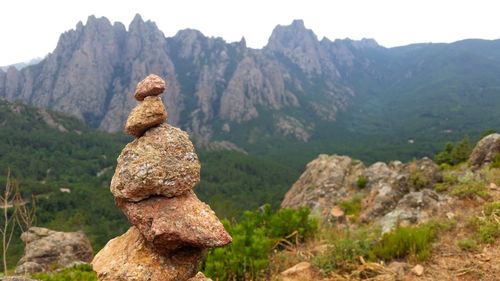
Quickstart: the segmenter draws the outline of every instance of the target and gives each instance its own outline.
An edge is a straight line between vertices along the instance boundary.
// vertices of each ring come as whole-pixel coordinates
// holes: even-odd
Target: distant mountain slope
[[[353,147],[363,148],[378,143],[387,144],[380,149],[392,150],[395,145],[412,152],[402,157],[412,157],[418,151],[432,151],[446,140],[461,138],[466,132],[475,137],[485,128],[500,128],[500,41],[467,40],[449,44],[418,44],[388,49],[380,46],[373,40],[321,40],[298,19],[288,26],[277,26],[264,49],[251,49],[246,46],[244,38],[239,42],[227,43],[220,38],[208,38],[198,31],[189,29],[180,31],[173,37],[167,39],[152,21],[145,21],[137,14],[127,30],[121,22],[112,24],[105,18],[89,17],[86,24],[79,23],[76,28],[63,34],[54,52],[38,64],[17,71],[13,67],[6,72],[0,71],[0,95],[9,100],[15,100],[72,114],[92,127],[111,132],[120,131],[128,112],[136,104],[131,95],[137,82],[151,72],[166,77],[168,88],[163,100],[169,112],[169,122],[185,129],[200,143],[222,140],[231,142],[251,152],[265,152],[291,144],[307,143],[323,149],[319,152],[351,153]]]
[[[50,108],[75,115],[92,126],[108,131],[119,131],[128,112],[136,104],[131,95],[137,82],[151,72],[166,77],[168,86],[165,102],[168,108],[171,122],[188,130],[203,139],[212,138],[213,132],[222,130],[214,124],[223,121],[243,122],[257,118],[262,110],[276,111],[287,108],[296,111],[316,110],[318,118],[333,119],[337,110],[344,107],[352,91],[341,84],[339,74],[332,62],[327,59],[328,54],[320,48],[319,42],[311,31],[306,29],[300,20],[287,27],[279,27],[273,33],[268,47],[262,50],[247,49],[244,41],[229,44],[218,38],[208,38],[196,30],[183,30],[171,38],[166,38],[151,21],[144,22],[138,14],[127,29],[120,23],[111,24],[106,18],[89,17],[86,25],[79,23],[76,28],[63,34],[54,52],[39,64],[19,71],[10,68],[6,73],[0,72],[0,95],[10,100],[20,100],[37,106]],[[283,123],[292,120],[296,123],[301,121],[280,115],[277,120]],[[311,79],[326,81],[318,89]],[[307,133],[300,138],[309,138]]]
[[[115,168],[117,157],[122,149],[132,138],[123,134],[111,134],[90,128],[76,118],[48,110],[10,102],[0,98],[0,186],[4,187],[9,169],[13,179],[20,184],[21,191],[26,198],[35,195],[37,203],[37,225],[65,231],[84,230],[89,237],[96,251],[110,239],[122,233],[129,227],[120,210],[115,207],[113,198],[109,190],[109,184]],[[292,166],[304,166],[301,162],[286,165],[271,157],[248,155],[234,151],[209,151],[197,149],[202,166],[200,183],[194,191],[222,217],[237,218],[246,210],[256,208],[268,202],[277,208],[285,191],[298,175],[300,170]],[[9,255],[9,261],[13,266],[23,250],[18,232]]]

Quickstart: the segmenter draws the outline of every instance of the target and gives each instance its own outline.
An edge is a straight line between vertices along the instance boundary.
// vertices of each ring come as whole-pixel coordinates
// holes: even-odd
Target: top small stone
[[[160,77],[154,74],[149,74],[145,79],[138,83],[136,89],[135,94],[135,98],[139,101],[143,101],[145,97],[150,96],[157,96],[161,94],[165,91],[165,81]]]

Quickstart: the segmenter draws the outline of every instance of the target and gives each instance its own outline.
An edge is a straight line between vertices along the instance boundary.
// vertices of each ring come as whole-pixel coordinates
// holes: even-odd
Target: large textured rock
[[[497,154],[500,154],[500,134],[495,133],[487,136],[482,139],[477,143],[470,156],[469,161],[472,165],[477,166],[481,166],[489,163],[493,161]]]
[[[360,215],[360,220],[364,222],[372,221],[381,217],[393,210],[401,199],[408,193],[432,187],[435,183],[440,181],[442,177],[439,167],[430,159],[425,157],[422,159],[404,164],[398,161],[392,162],[388,165],[382,162],[378,162],[372,165],[365,170],[364,174],[367,180],[367,186],[370,191],[369,195],[364,199],[362,211]]]
[[[100,281],[161,281],[186,280],[194,276],[198,271],[198,266],[203,254],[203,250],[194,248],[182,249],[168,256],[162,255],[155,251],[135,227],[131,227],[126,233],[109,241],[105,247],[95,256],[92,265],[97,274]]]
[[[147,96],[143,101],[132,110],[127,120],[125,127],[126,132],[137,137],[142,136],[144,132],[150,128],[163,123],[167,120],[167,113],[163,104],[160,97],[154,96]]]
[[[209,206],[199,200],[192,191],[180,196],[169,198],[161,196],[157,196],[137,202],[128,202],[124,200],[117,200],[118,206],[123,210],[130,222],[137,227],[147,240],[153,244],[157,250],[172,250],[183,247],[212,248],[226,245],[231,242],[231,238],[225,230],[223,226]]]
[[[32,227],[21,235],[21,240],[26,244],[23,257],[19,261],[15,272],[19,274],[30,273],[65,267],[76,262],[90,262],[92,258],[93,254],[92,248],[90,242],[83,232],[59,232],[50,230],[45,228],[36,227]]]
[[[364,169],[364,165],[359,161],[353,161],[350,157],[333,155],[332,156],[324,155],[319,155],[318,158],[308,163],[305,171],[286,194],[281,204],[281,207],[292,208],[296,208],[300,206],[307,206],[314,212],[324,215],[328,215],[331,209],[341,201],[349,198],[357,192],[356,183],[357,179],[362,173]]]
[[[110,190],[115,197],[125,199],[131,201],[138,201],[149,197],[153,195],[160,195],[171,197],[183,194],[191,190],[200,178],[200,165],[192,143],[189,139],[188,134],[179,129],[166,124],[161,124],[160,126],[152,128],[146,132],[143,136],[133,141],[126,146],[118,158],[116,170],[111,182]]]
[[[434,191],[429,189],[424,189],[417,192],[411,192],[407,194],[399,201],[394,209],[382,217],[379,222],[382,228],[382,233],[388,232],[401,225],[417,224],[428,220],[434,216],[442,205],[446,203],[448,198],[440,195]]]
[[[160,77],[154,74],[150,74],[143,80],[139,82],[136,88],[135,94],[135,98],[139,101],[145,100],[144,99],[148,96],[156,96],[162,94],[165,90],[165,81]]]

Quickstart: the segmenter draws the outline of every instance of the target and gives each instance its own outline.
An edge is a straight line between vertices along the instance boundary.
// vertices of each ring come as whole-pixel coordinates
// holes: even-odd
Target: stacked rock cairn
[[[95,257],[92,262],[93,269],[97,272],[98,280],[115,281],[127,281],[205,280],[201,273],[197,274],[199,263],[208,248],[219,247],[229,244],[232,239],[209,206],[199,200],[192,190],[200,179],[200,163],[187,133],[166,123],[167,113],[159,95],[165,91],[165,82],[159,76],[151,74],[137,85],[135,97],[140,103],[132,111],[128,118],[125,128],[126,132],[137,138],[125,146],[117,160],[117,165],[110,187],[117,206],[122,210],[133,226],[124,234],[111,240],[107,244]]]

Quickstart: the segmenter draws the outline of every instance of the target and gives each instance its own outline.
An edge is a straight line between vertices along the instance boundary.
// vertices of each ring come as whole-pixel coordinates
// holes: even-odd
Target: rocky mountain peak
[[[285,26],[279,25],[275,27],[268,41],[266,48],[272,51],[281,51],[284,49],[289,49],[306,48],[311,47],[318,44],[318,40],[317,37],[312,30],[306,28],[304,24],[303,20],[294,20],[291,25]]]
[[[344,107],[352,91],[340,85],[338,71],[313,32],[306,28],[303,21],[294,21],[290,26],[278,26],[271,37],[269,45],[263,50],[247,48],[244,36],[239,42],[227,43],[221,38],[207,37],[198,30],[190,29],[181,30],[173,38],[166,38],[153,21],[145,21],[138,13],[127,28],[121,23],[111,24],[108,19],[89,16],[86,23],[78,23],[75,29],[63,33],[54,52],[37,65],[30,66],[20,71],[8,71],[4,74],[0,73],[0,95],[9,100],[22,100],[39,107],[44,107],[72,114],[93,127],[112,132],[120,131],[128,113],[137,103],[126,94],[133,91],[135,83],[150,72],[166,78],[168,86],[167,95],[162,101],[169,110],[169,123],[181,126],[203,141],[208,140],[214,135],[214,121],[219,119],[225,122],[245,122],[259,117],[260,111],[287,108],[294,110],[313,110],[323,119],[333,119],[337,110]],[[290,132],[288,124],[303,124],[304,129],[315,127],[292,113],[288,116],[274,117],[272,121],[277,133],[285,136]],[[299,94],[309,94],[311,79],[325,80],[324,87],[315,92],[318,98],[314,101],[299,101]],[[296,72],[289,68],[290,61],[303,71]],[[291,136],[296,136],[299,131],[295,130]],[[303,134],[299,134],[301,140],[306,139]]]
[[[265,48],[265,50],[282,55],[293,63],[299,66],[303,72],[310,75],[313,74],[322,74],[326,67],[327,70],[335,72],[333,65],[325,66],[321,63],[328,61],[326,54],[321,48],[317,37],[313,31],[306,28],[302,20],[294,20],[291,25],[285,26],[278,25],[273,31]]]

